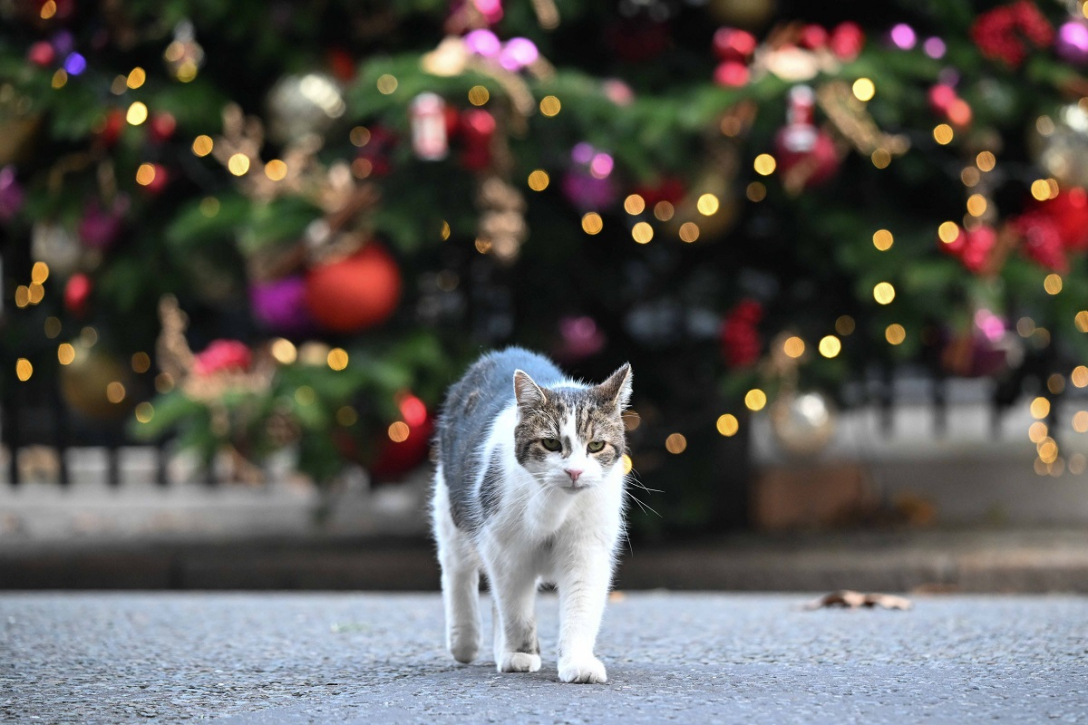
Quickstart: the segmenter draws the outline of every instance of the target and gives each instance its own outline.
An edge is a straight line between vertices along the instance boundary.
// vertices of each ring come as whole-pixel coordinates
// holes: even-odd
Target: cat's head
[[[573,493],[600,484],[616,465],[620,465],[625,449],[624,425],[621,416],[630,399],[632,374],[629,364],[625,364],[601,384],[595,386],[542,388],[526,373],[518,369],[514,374],[514,387],[518,411],[518,422],[515,429],[515,454],[519,464],[532,473],[542,485],[562,488]]]

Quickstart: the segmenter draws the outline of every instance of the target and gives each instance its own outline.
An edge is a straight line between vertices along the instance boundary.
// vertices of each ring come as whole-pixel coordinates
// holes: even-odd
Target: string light
[[[891,232],[886,229],[881,229],[874,232],[872,239],[874,247],[880,251],[886,251],[892,247],[894,243],[894,238]]]
[[[746,195],[749,200],[755,203],[763,201],[766,197],[767,190],[765,185],[758,181],[754,181],[749,183],[746,190]]]
[[[625,453],[622,457],[622,463],[624,476],[628,474],[632,471],[633,467],[633,462],[630,456]]]
[[[1075,316],[1074,323],[1077,330],[1083,333],[1088,333],[1088,310],[1080,310]]]
[[[443,220],[440,231],[440,236],[443,242],[444,241],[448,240],[451,235],[451,227],[447,221]]]
[[[880,282],[873,287],[873,297],[878,304],[887,305],[891,303],[894,299],[896,294],[893,285],[887,282]]]
[[[700,230],[697,224],[693,222],[686,222],[680,226],[678,234],[681,240],[687,243],[695,242],[700,237]]]
[[[209,135],[201,135],[195,138],[192,145],[192,152],[199,157],[204,157],[210,154],[214,147],[214,141]]]
[[[962,171],[960,176],[963,184],[968,187],[973,187],[978,184],[981,178],[981,174],[977,168],[972,166],[973,167],[965,167]]]
[[[671,220],[675,213],[675,209],[672,203],[663,200],[654,205],[654,216],[659,220],[665,222]]]
[[[228,169],[234,176],[244,176],[249,170],[251,164],[249,157],[244,154],[239,152],[232,155],[228,161]]]
[[[996,159],[993,153],[989,151],[982,151],[976,155],[976,165],[981,171],[986,172],[992,171],[996,164]]]
[[[954,139],[954,132],[952,127],[943,123],[936,126],[933,130],[933,136],[937,143],[941,145],[947,145]]]
[[[46,20],[53,18],[57,11],[57,6],[55,0],[48,0],[41,6],[40,15],[41,19]]]
[[[142,67],[137,66],[131,70],[125,81],[126,85],[129,89],[137,89],[144,85],[146,78],[146,73]]]
[[[266,163],[264,169],[265,174],[271,181],[280,181],[287,177],[288,167],[286,163],[279,159],[273,159]]]
[[[841,341],[835,336],[829,335],[822,338],[819,343],[818,348],[821,355],[829,359],[837,356],[841,352],[842,346]]]
[[[791,336],[784,341],[783,346],[784,353],[789,357],[794,359],[799,358],[804,354],[805,348],[805,342],[799,337],[795,336]]]
[[[1048,427],[1046,424],[1040,421],[1035,421],[1029,426],[1028,433],[1028,437],[1031,442],[1037,444],[1046,438],[1049,434]]]
[[[1051,199],[1051,188],[1045,179],[1037,179],[1031,183],[1030,191],[1033,197],[1034,198],[1039,201],[1045,201]]]
[[[149,355],[145,352],[137,352],[131,356],[131,367],[133,371],[140,374],[145,373],[151,368],[151,360]]]
[[[538,169],[533,171],[529,174],[527,182],[530,189],[539,192],[545,190],[548,186],[550,182],[550,177],[544,170]]]
[[[58,346],[57,355],[59,364],[66,366],[70,364],[75,360],[76,354],[74,346],[69,343],[63,343]]]
[[[493,245],[491,241],[483,238],[476,238],[474,245],[478,253],[485,255],[491,251]]]
[[[720,209],[720,203],[718,199],[715,195],[708,193],[704,193],[697,199],[697,210],[705,216],[712,216]]]
[[[404,442],[409,437],[410,429],[408,425],[401,421],[396,421],[390,425],[387,432],[388,436],[393,442],[398,443]]]
[[[1080,388],[1088,387],[1088,367],[1079,364],[1072,372],[1070,376],[1070,380],[1075,387]]]
[[[108,401],[114,404],[118,404],[124,401],[126,394],[126,390],[123,384],[117,381],[113,381],[108,384],[106,388],[106,392]]]
[[[1044,289],[1047,293],[1053,296],[1058,294],[1062,291],[1063,283],[1061,276],[1055,273],[1051,273],[1046,276],[1043,283]]]
[[[1088,459],[1084,454],[1076,453],[1069,457],[1068,469],[1071,474],[1078,475],[1082,474],[1085,470]]]
[[[539,106],[541,113],[547,117],[553,117],[559,114],[561,110],[561,102],[555,95],[548,95],[541,99]]]
[[[1051,406],[1049,400],[1043,397],[1035,397],[1032,401],[1029,407],[1030,412],[1033,418],[1037,419],[1041,419],[1045,418],[1049,415]]]
[[[58,317],[50,316],[44,321],[44,334],[49,339],[55,339],[60,333],[62,329],[62,324]]]
[[[468,99],[471,104],[475,106],[483,106],[490,100],[490,94],[487,88],[481,85],[475,85],[468,92]]]
[[[775,158],[769,154],[764,153],[757,156],[753,162],[754,170],[759,174],[765,176],[769,176],[775,171],[777,164]]]
[[[361,148],[369,143],[371,136],[371,132],[365,126],[355,126],[349,133],[349,139],[354,146]]]
[[[23,382],[29,380],[33,374],[33,365],[25,358],[18,358],[16,365],[16,374],[18,379]]]
[[[646,209],[646,203],[642,196],[638,194],[630,194],[624,201],[624,208],[627,213],[631,215],[639,215]]]
[[[1073,415],[1072,426],[1075,431],[1079,433],[1083,433],[1088,432],[1088,411],[1082,410]]]
[[[966,205],[969,215],[976,217],[980,217],[986,212],[988,205],[986,198],[981,194],[973,194],[968,199]]]
[[[875,84],[868,78],[863,77],[856,80],[852,86],[852,92],[857,99],[864,102],[871,100],[875,94]]]
[[[723,414],[717,419],[716,426],[717,431],[723,436],[728,437],[734,436],[739,431],[739,421],[733,414]]]
[[[685,451],[687,447],[687,442],[686,437],[679,433],[672,433],[666,438],[665,445],[667,451],[675,455],[679,455]]]
[[[652,227],[646,222],[639,222],[634,225],[631,233],[634,241],[640,244],[647,244],[652,240],[654,232]]]
[[[327,355],[327,363],[330,368],[335,371],[341,371],[347,368],[349,361],[349,355],[343,348],[332,348]]]
[[[760,389],[756,388],[748,391],[745,397],[745,404],[748,409],[754,411],[758,411],[764,408],[767,402],[767,395]]]
[[[281,364],[288,365],[293,364],[297,359],[297,348],[291,341],[284,338],[278,338],[271,343],[270,351],[274,359]]]
[[[881,147],[873,151],[870,158],[874,166],[878,169],[885,169],[890,165],[892,158],[891,153],[886,149]]]
[[[584,232],[590,235],[595,235],[601,232],[603,228],[603,221],[600,215],[595,212],[587,212],[582,218],[581,225]]]
[[[938,228],[938,236],[941,241],[946,244],[949,244],[955,241],[960,235],[960,228],[955,222],[947,221],[941,224]]]
[[[126,120],[130,125],[137,126],[141,125],[147,120],[148,114],[147,106],[143,102],[136,101],[129,106],[126,115]]]
[[[383,74],[377,79],[376,84],[378,91],[384,95],[389,95],[395,92],[399,84],[397,78],[390,74]]]
[[[138,167],[136,175],[136,180],[138,184],[145,186],[149,185],[154,182],[156,175],[156,170],[154,165],[150,163],[143,163]]]
[[[46,262],[39,261],[34,263],[31,272],[31,279],[33,284],[42,285],[48,279],[50,271]]]
[[[51,82],[52,89],[60,89],[66,85],[68,78],[67,72],[63,69],[57,69],[54,73]]]
[[[894,346],[898,345],[905,341],[906,337],[906,333],[904,327],[897,323],[893,323],[886,328],[885,333],[885,337],[888,343]]]
[[[835,325],[835,329],[838,334],[844,336],[848,336],[852,334],[856,328],[856,324],[853,318],[848,315],[842,315],[836,319]]]

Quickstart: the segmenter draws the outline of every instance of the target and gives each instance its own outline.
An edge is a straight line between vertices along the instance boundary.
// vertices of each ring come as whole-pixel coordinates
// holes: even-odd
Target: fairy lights
[[[947,221],[941,224],[938,228],[938,236],[941,241],[946,244],[950,244],[956,240],[960,234],[960,228],[955,222]]]
[[[685,222],[679,227],[678,234],[681,240],[686,243],[693,243],[700,237],[700,230],[698,225],[692,222]]]
[[[857,99],[864,102],[870,101],[875,96],[875,86],[873,81],[868,78],[863,77],[856,80],[852,86],[852,92]]]
[[[66,366],[70,364],[75,360],[76,354],[74,346],[69,343],[63,343],[58,346],[57,355],[59,364]]]
[[[659,220],[665,222],[671,220],[675,213],[675,209],[672,203],[663,200],[654,205],[654,216]]]
[[[1063,281],[1061,276],[1055,273],[1051,273],[1046,276],[1043,283],[1044,289],[1049,295],[1057,295],[1063,290]]]
[[[1088,411],[1081,410],[1074,414],[1072,421],[1073,430],[1079,433],[1084,433],[1088,432]]]
[[[954,131],[950,125],[942,123],[936,126],[933,130],[933,136],[936,142],[941,145],[947,145],[954,139]]]
[[[739,421],[733,414],[723,414],[716,420],[716,429],[723,437],[733,437],[739,430]]]
[[[539,104],[539,108],[542,114],[547,117],[554,117],[560,113],[562,105],[559,99],[553,95],[548,95],[541,99]]]
[[[892,324],[887,326],[885,333],[885,338],[889,344],[896,346],[904,342],[906,338],[906,332],[903,326],[897,323]]]
[[[685,436],[680,433],[672,433],[666,438],[665,445],[667,451],[672,454],[678,455],[684,452],[687,447],[687,441]]]
[[[327,363],[330,368],[335,371],[342,371],[348,367],[349,361],[349,355],[343,348],[332,348],[327,355]]]
[[[130,125],[137,126],[141,125],[147,120],[148,114],[147,106],[143,102],[136,101],[129,106],[126,115],[126,120]]]
[[[587,212],[582,218],[581,225],[584,232],[589,235],[595,235],[601,232],[603,228],[603,221],[600,215],[595,212]]]
[[[842,348],[842,344],[838,337],[833,335],[829,335],[822,338],[818,345],[818,350],[822,356],[830,359],[838,356]]]
[[[210,154],[214,147],[214,141],[209,135],[200,135],[195,138],[191,147],[194,154],[199,157],[204,157]]]
[[[996,159],[993,153],[989,151],[982,151],[976,155],[976,164],[979,169],[984,172],[992,171],[996,164]]]
[[[401,421],[396,421],[389,426],[387,432],[389,439],[395,443],[400,443],[405,441],[409,437],[410,429],[408,425]]]
[[[398,80],[392,74],[383,74],[377,79],[376,84],[378,91],[384,95],[389,95],[395,92],[399,84]]]
[[[33,374],[33,366],[27,358],[19,358],[16,362],[16,373],[18,380],[25,382],[29,380]]]
[[[236,176],[242,176],[248,173],[251,164],[249,157],[242,153],[235,153],[229,158],[227,166],[230,173]]]
[[[766,187],[764,184],[758,181],[754,181],[749,183],[746,189],[746,196],[748,200],[757,203],[763,201],[766,197],[767,192]]]
[[[884,305],[888,305],[894,300],[896,293],[893,285],[888,282],[880,282],[873,287],[873,297],[878,304]]]
[[[873,234],[872,241],[875,248],[880,251],[887,251],[894,245],[894,238],[891,232],[886,229],[880,229]]]
[[[627,213],[631,215],[638,215],[644,212],[646,205],[645,201],[641,195],[637,194],[631,194],[624,199],[624,208]]]
[[[697,208],[700,213],[705,216],[712,216],[720,209],[720,203],[718,199],[714,194],[704,193],[697,199]]]
[[[767,402],[767,396],[761,389],[755,388],[748,391],[744,400],[746,406],[749,410],[756,411],[762,410],[765,406]]]
[[[1088,310],[1081,310],[1075,315],[1074,322],[1076,328],[1079,332],[1088,333]]]
[[[137,89],[144,85],[146,78],[146,73],[142,67],[137,66],[132,69],[125,80],[125,85],[130,89]]]
[[[544,190],[550,185],[550,177],[543,169],[536,169],[529,174],[527,181],[528,185],[531,190],[539,192]]]
[[[852,334],[856,328],[856,324],[853,318],[848,315],[842,315],[836,319],[835,325],[835,329],[838,334],[844,336],[848,336]]]
[[[641,244],[647,244],[652,240],[654,233],[653,229],[648,222],[639,222],[634,225],[631,234],[635,242]]]
[[[297,348],[292,342],[284,338],[278,338],[271,343],[270,351],[274,359],[281,364],[286,365],[293,364],[297,359]]]
[[[471,104],[475,106],[484,106],[490,99],[490,94],[487,88],[481,85],[475,85],[468,92],[468,99]]]
[[[971,195],[968,199],[966,205],[968,213],[972,216],[977,217],[983,216],[986,212],[988,205],[986,198],[981,194],[976,194]]]
[[[776,169],[777,163],[774,157],[769,154],[764,153],[757,156],[753,163],[754,170],[759,174],[765,176],[771,175]]]
[[[1043,397],[1035,397],[1032,401],[1029,407],[1030,412],[1033,418],[1037,419],[1041,419],[1045,418],[1049,415],[1051,406],[1049,400]]]
[[[1075,387],[1080,388],[1088,387],[1088,368],[1084,365],[1079,365],[1070,373],[1070,380]]]
[[[783,352],[789,357],[795,359],[799,358],[805,353],[805,342],[799,337],[795,336],[791,336],[784,341],[783,346]]]

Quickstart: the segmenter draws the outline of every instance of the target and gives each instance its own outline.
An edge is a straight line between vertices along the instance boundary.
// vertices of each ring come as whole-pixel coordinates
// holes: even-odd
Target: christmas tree
[[[596,380],[630,359],[636,380],[626,465],[659,490],[641,528],[715,526],[743,518],[744,453],[750,416],[770,415],[781,446],[798,456],[819,453],[831,433],[835,406],[852,404],[842,385],[910,365],[937,377],[989,377],[1005,403],[1035,389],[1037,471],[1085,468],[1061,454],[1057,400],[1088,385],[1088,85],[1088,26],[1084,4],[984,3],[950,0],[874,7],[871,3],[799,4],[769,0],[460,1],[380,3],[8,0],[0,4],[0,237],[3,243],[3,396],[8,409],[31,389],[58,391],[68,411],[90,429],[122,426],[145,440],[172,436],[209,459],[228,446],[251,462],[293,446],[301,470],[324,483],[352,462],[389,481],[424,462],[441,392],[481,349],[515,343],[546,351],[577,376]],[[1073,416],[1074,431],[1088,431],[1088,412]]]

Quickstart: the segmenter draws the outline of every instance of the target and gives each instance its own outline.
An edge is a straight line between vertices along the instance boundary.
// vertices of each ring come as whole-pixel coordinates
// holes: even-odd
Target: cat
[[[537,672],[542,665],[535,621],[535,591],[542,581],[558,587],[560,611],[558,674],[562,682],[605,683],[608,673],[593,652],[613,574],[617,545],[623,532],[625,432],[621,415],[631,397],[632,372],[626,363],[601,384],[591,386],[568,379],[548,358],[517,347],[484,355],[449,390],[438,423],[438,459],[433,492],[432,520],[440,564],[448,650],[457,662],[471,663],[480,649],[479,571],[486,573],[493,602],[494,654],[498,672]]]

